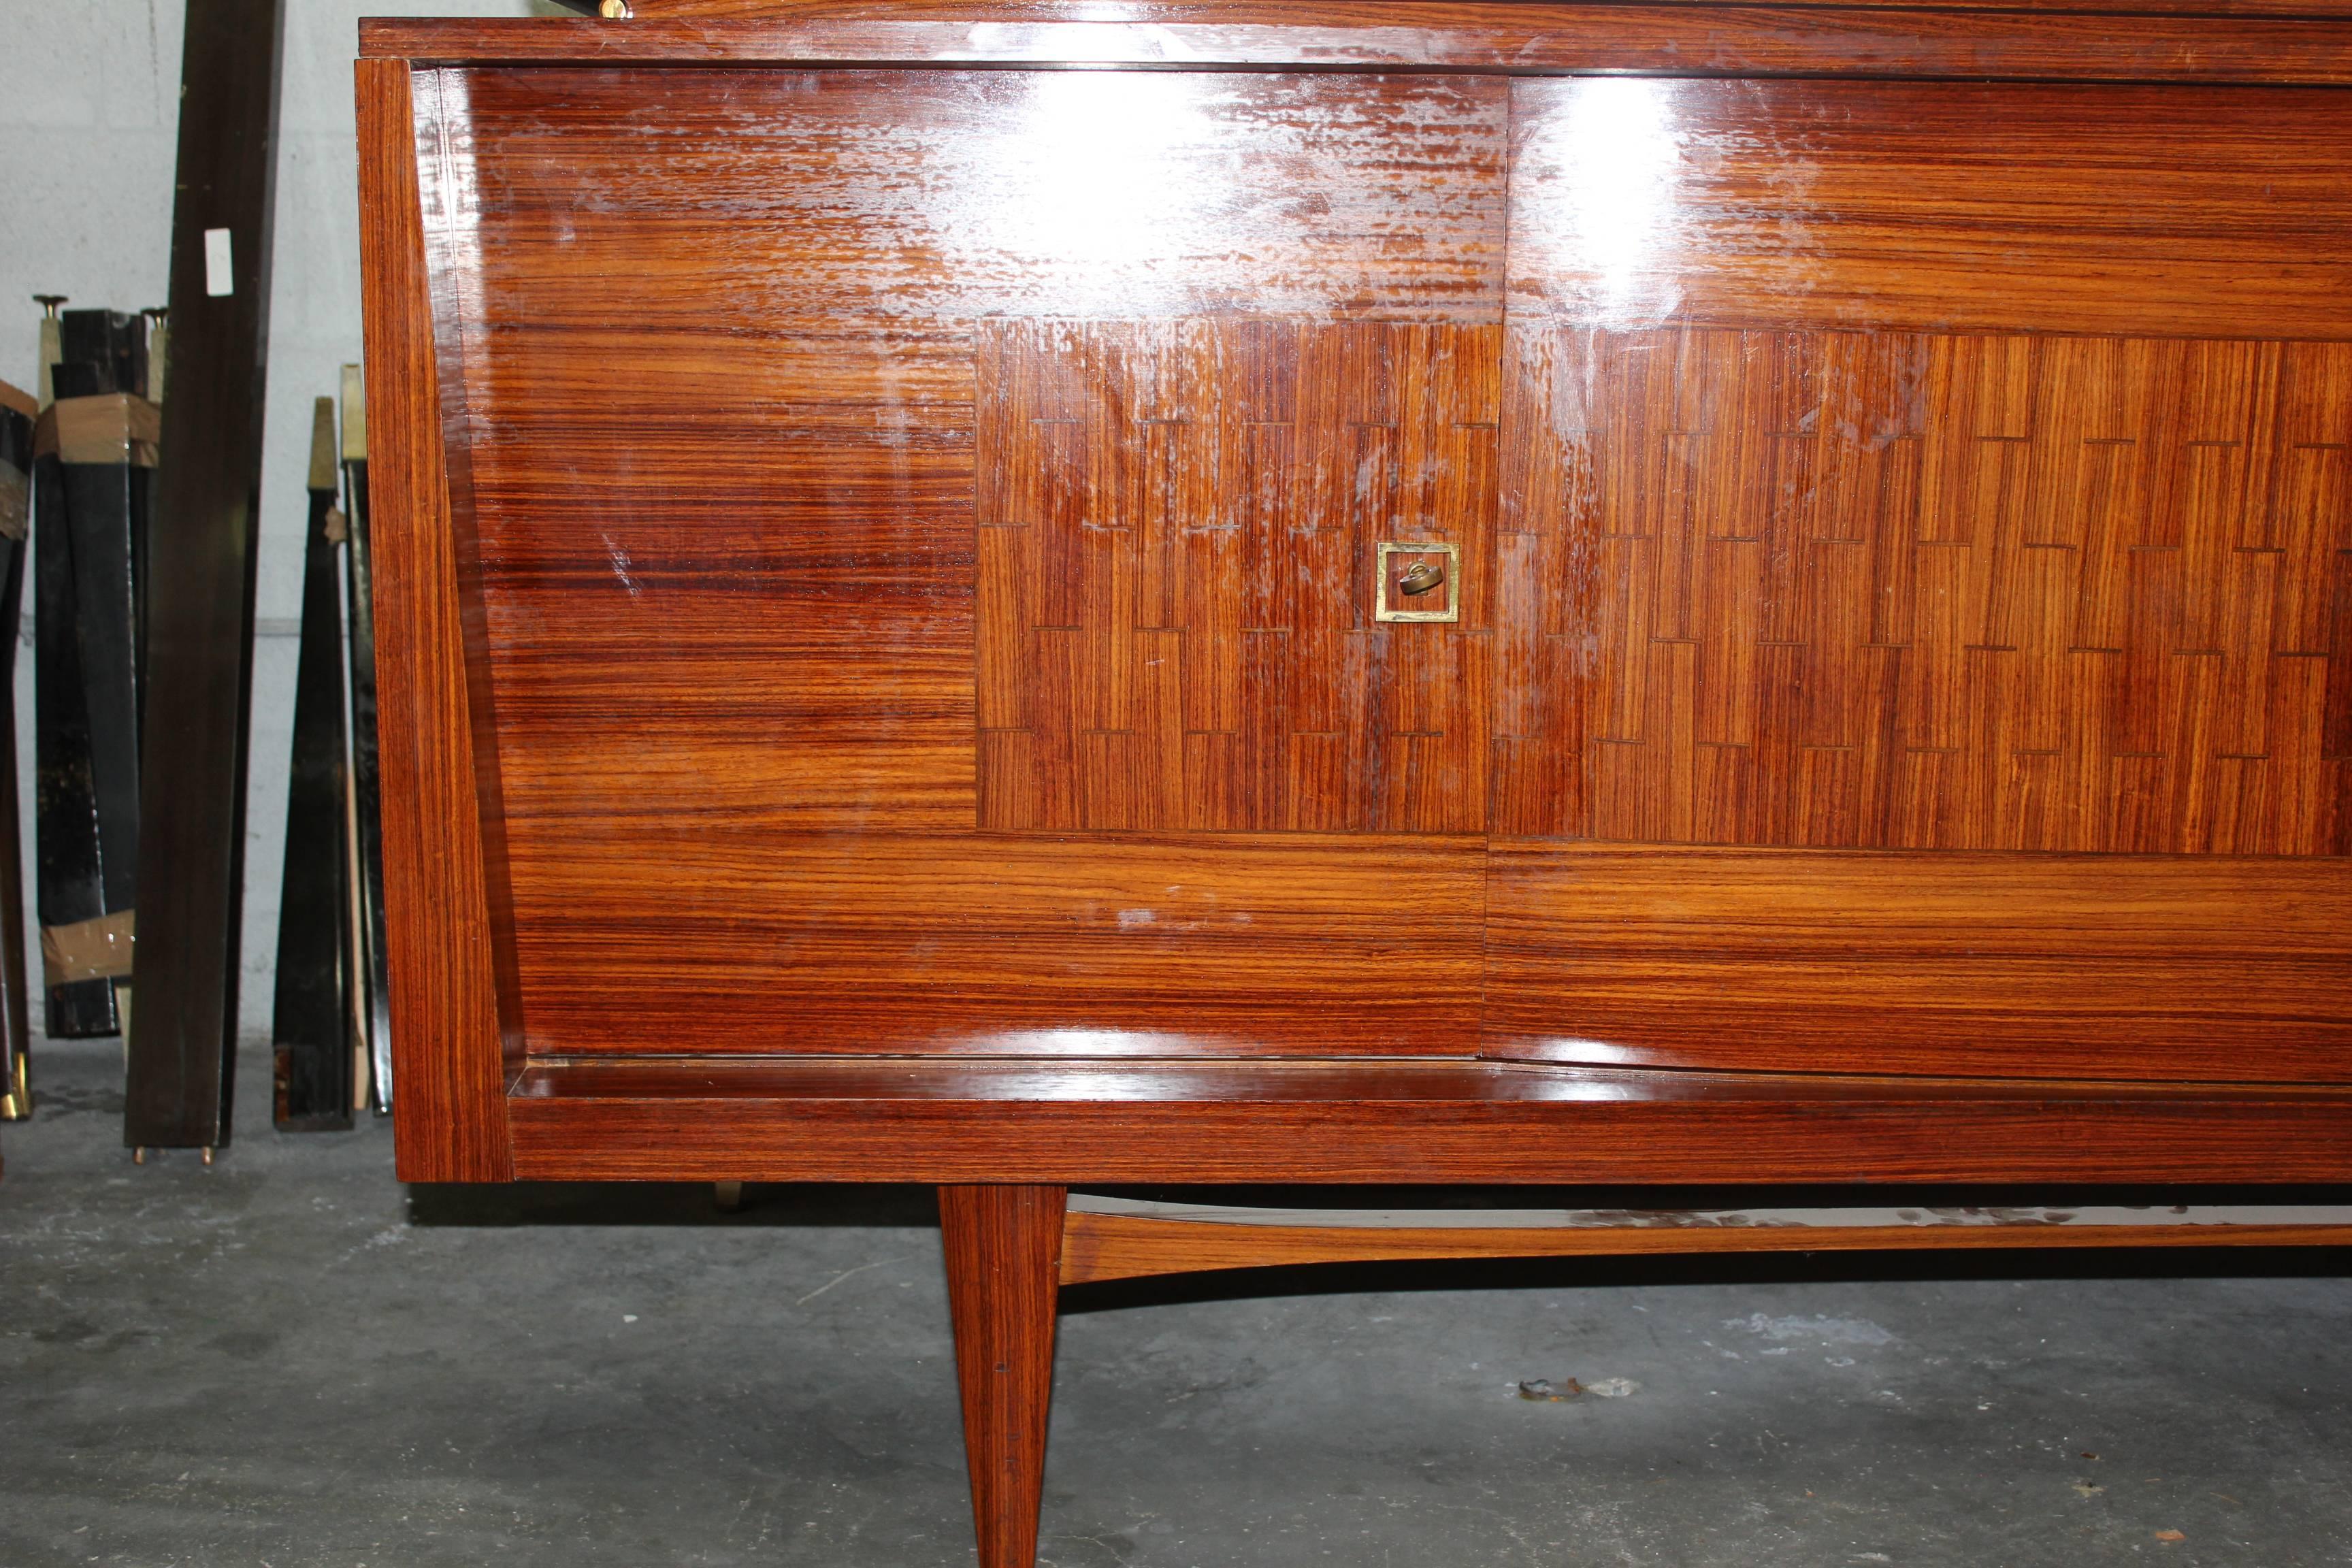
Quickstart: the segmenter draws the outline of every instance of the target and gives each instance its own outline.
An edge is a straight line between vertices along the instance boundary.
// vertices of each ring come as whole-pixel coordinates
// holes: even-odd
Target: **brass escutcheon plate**
[[[1380,622],[1458,623],[1462,590],[1457,547],[1454,543],[1433,541],[1381,542],[1375,545],[1375,619]],[[1389,564],[1391,557],[1398,554],[1444,556],[1445,608],[1431,609],[1391,607],[1394,603],[1412,603],[1396,584]]]

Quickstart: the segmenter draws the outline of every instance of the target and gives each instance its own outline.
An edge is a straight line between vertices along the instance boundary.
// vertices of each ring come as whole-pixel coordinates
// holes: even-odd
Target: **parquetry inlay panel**
[[[980,822],[987,828],[1290,829],[1474,832],[1485,828],[1490,627],[1487,592],[1495,494],[1500,327],[1197,320],[1169,322],[1005,321],[984,327],[978,357]],[[1454,542],[1465,566],[1458,625],[1380,625],[1372,613],[1374,544],[1414,538]]]
[[[2351,543],[2352,344],[1697,330],[1613,333],[1533,325],[1512,330],[1502,531],[1495,827],[1503,832],[1672,842],[2255,854],[2341,853],[2343,761],[2352,750],[2352,618],[2340,613]]]

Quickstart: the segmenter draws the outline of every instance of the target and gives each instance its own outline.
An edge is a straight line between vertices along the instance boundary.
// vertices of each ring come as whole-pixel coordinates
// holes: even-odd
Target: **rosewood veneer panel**
[[[429,22],[379,18],[362,23],[362,52],[428,60],[643,61],[850,67],[873,64],[1124,65],[1196,70],[1220,66],[1288,66],[1336,73],[1410,68],[1536,75],[1573,71],[1665,76],[1843,76],[1983,80],[2352,83],[2352,47],[2333,22],[2240,15],[2219,26],[2211,16],[2141,16],[2126,26],[2099,15],[1825,5],[1796,15],[1770,5],[1402,5],[1373,19],[1362,5],[1343,18],[1311,16],[1306,5],[1233,8],[1210,20],[1082,17],[1081,25],[978,16],[971,7],[760,19],[644,19],[617,26],[588,20]],[[2171,10],[2184,0],[2158,0],[2147,10]]]
[[[1119,16],[1125,20],[1184,24],[1244,22],[1310,28],[1417,26],[1437,33],[1528,20],[1529,6],[1471,0],[1120,0]],[[978,5],[971,0],[633,0],[632,11],[639,19],[722,18],[787,20],[922,16],[1087,21],[1100,15],[1093,0],[1023,0]],[[2011,13],[2183,13],[2203,16],[2345,17],[2345,0],[2009,0],[2003,10]],[[1949,0],[1874,0],[1878,8],[1950,9]],[[1855,0],[1778,0],[1781,7],[1811,8],[1851,9]]]
[[[2352,1101],[2343,1091],[2221,1086],[2168,1089],[2134,1086],[1634,1071],[1487,1062],[1358,1063],[719,1060],[676,1058],[534,1064],[511,1099],[518,1173],[528,1179],[1004,1182],[1732,1183],[1817,1181],[2258,1182],[2341,1180],[2352,1165]]]
[[[540,1053],[674,1052],[683,1044],[734,1052],[979,1053],[1036,1057],[1220,1053],[1336,1056],[1464,1053],[1477,1034],[1484,844],[1475,837],[1307,835],[714,835],[690,818],[662,831],[635,824],[599,840],[517,835],[518,951],[531,1049]]]
[[[1495,825],[1507,832],[1716,843],[2292,855],[2340,853],[2352,685],[2340,595],[2352,544],[2352,343],[1675,329],[1612,332],[1524,324],[1512,338],[1514,447],[1504,527]]]
[[[981,340],[979,666],[984,827],[1483,831],[1500,326],[1328,324],[1252,318],[1155,323],[992,322]],[[1373,569],[1380,541],[1443,540],[1459,547],[1454,624],[1378,623]]]
[[[655,324],[683,334],[678,351],[806,323],[908,343],[992,314],[1150,318],[1222,311],[1412,320],[1496,319],[1503,258],[1507,83],[1471,77],[1289,74],[487,68],[466,72],[465,149],[478,203],[484,302],[495,326],[520,331]]]
[[[395,1136],[399,1173],[409,1181],[505,1181],[513,1175],[504,1096],[511,1012],[501,1005],[493,910],[506,909],[491,884],[504,878],[483,800],[483,767],[493,746],[466,630],[468,607],[444,437],[450,388],[440,380],[428,247],[445,242],[430,107],[421,116],[410,70],[400,62],[362,61],[357,73],[370,410],[380,446],[372,474],[377,547],[375,590],[386,914],[393,952],[391,1003],[399,1096]]]
[[[2352,894],[2339,860],[1777,850],[1523,841],[1496,843],[1487,897],[1486,1034],[1489,1052],[1568,1061],[1793,1072],[1954,1073],[2019,1078],[2340,1081],[2352,1048]]]
[[[1381,1225],[1318,1224],[1317,1210],[1297,1210],[1298,1224],[1240,1223],[1081,1209],[1073,1205],[1067,1217],[1058,1270],[1064,1286],[1165,1274],[1329,1262],[1733,1253],[1738,1252],[2093,1247],[2333,1246],[2352,1245],[2352,1226],[2316,1222],[2114,1223],[2023,1217],[1994,1224],[1816,1224],[1801,1226],[1810,1234],[1790,1237],[1786,1223],[1746,1224],[1747,1215],[1673,1216],[1625,1214],[1622,1222],[1546,1227],[1467,1224],[1413,1226],[1408,1214],[1381,1215]]]
[[[1513,310],[1591,326],[1637,327],[1676,321],[1790,330],[1832,328],[2305,338],[2352,337],[2352,120],[2335,93],[2267,89],[1745,80],[1585,79],[1514,82],[1510,265]]]
[[[891,266],[873,207],[895,178],[853,154],[842,114],[876,113],[877,81],[814,87],[803,77],[619,79],[612,73],[473,73],[453,97],[451,141],[463,153],[475,250],[455,258],[465,372],[478,417],[467,435],[499,727],[499,760],[513,838],[565,840],[599,824],[681,814],[716,834],[776,826],[949,830],[971,823],[971,378],[967,337],[925,296],[922,272]],[[844,183],[862,191],[828,212],[815,190]]]
[[[849,831],[968,827],[973,816],[970,443],[763,441],[737,435],[704,449],[712,463],[732,451],[731,474],[638,468],[676,458],[674,426],[651,442],[612,441],[541,494],[524,496],[511,465],[477,460],[477,499],[497,521],[482,552],[510,833],[562,836],[614,818],[700,819],[714,832],[797,826]]]
[[[2335,604],[2352,530],[2345,458],[2352,435],[2351,123],[2332,94],[1900,84],[1582,81],[1517,83],[1492,795],[1498,832],[1686,842],[2241,854],[2335,854],[2351,725]]]
[[[1373,464],[1423,469],[1422,436],[1465,422],[1427,409],[1433,344],[1501,316],[1502,85],[1423,78],[991,76],[959,72],[637,72],[561,70],[441,72],[436,132],[453,175],[444,372],[465,384],[464,472],[517,915],[521,1011],[535,1048],[644,1048],[728,1018],[730,1037],[761,1049],[1014,1048],[1035,1027],[1150,1031],[1184,998],[1203,1000],[1176,1028],[1221,1048],[1411,1049],[1475,1016],[1475,848],[1399,847],[1344,870],[1329,852],[1168,846],[1148,869],[1131,854],[857,836],[946,834],[976,826],[974,345],[1017,316],[1378,318],[1358,432],[1371,449],[1391,439],[1389,360],[1409,377],[1403,453]],[[1484,692],[1454,678],[1455,660],[1402,670],[1362,704],[1401,755],[1392,793],[1355,816],[1275,812],[1279,826],[1481,826]],[[1357,957],[1388,950],[1376,910],[1434,910],[1444,953],[1414,987],[1376,979],[1334,1006],[1307,1007]],[[1259,929],[1195,953],[1151,912],[1220,894]],[[1117,910],[1052,900],[1023,868],[1042,854],[1121,891]],[[1107,795],[1125,790],[1114,694],[1096,698],[1089,752]],[[1477,421],[1469,447],[1493,444],[1493,324],[1468,350]],[[940,900],[940,874],[1023,891]],[[1337,800],[1350,776],[1335,753],[1311,782]],[[916,994],[940,1005],[913,1022],[895,1009]],[[1088,825],[1158,824],[1122,807]],[[1126,914],[1112,949],[1092,926]]]
[[[1312,73],[738,68],[785,35],[584,26],[534,31],[530,49],[686,50],[697,69],[490,66],[428,72],[420,216],[435,315],[380,280],[387,404],[431,410],[417,463],[415,685],[437,732],[416,776],[440,816],[463,780],[480,837],[411,882],[449,900],[450,931],[414,903],[405,928],[446,967],[452,1093],[483,1096],[525,1036],[543,1060],[702,1047],[761,1055],[1407,1057],[1491,1048],[1713,1066],[2320,1079],[2338,1046],[2341,917],[2313,863],[2225,857],[2332,852],[2352,720],[2338,614],[2352,401],[2343,119],[2325,93],[1823,81],[1526,81],[1362,70],[1402,45],[1357,32]],[[1052,1159],[1093,1159],[1188,1119],[1264,1173],[1318,1133],[1374,1142],[1285,1166],[1307,1176],[1558,1170],[1584,1125],[1498,1120],[1482,1091],[1361,1089],[1371,1110],[1013,1110],[1002,1136],[1084,1136]],[[689,1100],[721,1126],[713,1160],[810,1135],[795,1171],[876,1176],[936,1135],[936,1178],[1058,1180],[1034,1151],[992,1170],[985,1110],[913,1110],[857,1168],[817,1089],[677,1097],[646,1079],[574,1094],[559,1073],[514,1098],[543,1174],[583,1159],[582,1139],[671,1138]],[[2121,1131],[2142,1113],[2191,1136],[2202,1100],[2045,1119],[2024,1092],[1987,1121],[1910,1119],[1882,1083],[1835,1110],[1894,1174],[1943,1169],[1917,1145],[1976,1127],[2005,1170],[2098,1122],[2064,1174],[2135,1170]],[[1461,543],[1468,604],[1460,627],[1368,627],[1369,544],[1391,531]],[[1994,67],[2103,22],[2019,16],[1924,23],[1939,70]],[[1622,52],[1671,23],[1754,31],[1759,16],[1628,7],[1579,14]],[[1501,32],[1428,47],[1486,70],[1559,69],[1568,11],[1548,10],[1546,48],[1513,62]],[[1580,847],[1576,837],[1950,850],[1915,858]],[[475,1173],[490,1121],[464,1110],[419,1173]],[[1622,1129],[1589,1168],[1690,1173]],[[1797,62],[1886,21],[1843,16],[1780,40]],[[1799,1117],[1756,1133],[1772,1169],[1809,1169]],[[1969,849],[2165,851],[2201,860],[1977,858]],[[1643,1124],[1639,1138],[1744,1139],[1732,1121]],[[906,58],[949,37],[926,21],[871,33]],[[2249,1170],[2251,1110],[2200,1171]],[[510,35],[446,26],[446,59]],[[1518,158],[1506,256],[1506,143],[1515,101]],[[993,34],[1003,59],[1077,40]],[[1478,830],[1570,837],[1486,851]],[[1580,876],[1626,854],[1601,906]],[[1494,955],[1480,979],[1490,858]]]

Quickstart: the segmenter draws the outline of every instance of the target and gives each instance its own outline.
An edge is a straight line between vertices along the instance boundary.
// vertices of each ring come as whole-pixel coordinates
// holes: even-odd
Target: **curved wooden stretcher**
[[[2070,10],[1676,5],[635,3],[605,20],[366,23],[359,68],[385,863],[403,1177],[938,1183],[983,1565],[1032,1563],[1059,1284],[1288,1261],[1833,1247],[2341,1244],[2344,1210],[2189,1198],[2187,1185],[2341,1182],[2352,1163],[2352,26],[2302,0]],[[1903,1206],[1857,1186],[1852,1208],[1264,1213],[1089,1194],[1106,1185],[2168,1185],[2180,1205]]]

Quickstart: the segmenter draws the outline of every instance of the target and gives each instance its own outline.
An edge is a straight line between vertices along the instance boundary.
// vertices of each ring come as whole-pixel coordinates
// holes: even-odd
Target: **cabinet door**
[[[1487,1009],[1490,1049],[1560,1059],[1783,1069],[2184,1079],[2326,1079],[2352,1071],[2352,805],[2345,797],[2352,740],[2352,96],[2332,91],[1796,82],[1550,80],[1516,86]]]
[[[421,164],[452,424],[454,508],[475,547],[520,1025],[532,1052],[1469,1053],[1478,1036],[1488,707],[1487,575],[1498,437],[1507,86],[1477,78],[1259,73],[546,68],[420,73]],[[1456,620],[1382,623],[1370,603],[1380,544],[1455,563]]]
[[[1486,828],[1500,321],[1331,321],[1255,315],[1162,321],[992,321],[982,328],[979,383],[979,590],[980,820],[989,829],[1162,830],[1483,835]],[[1414,563],[1439,580],[1417,595],[1396,583]]]

